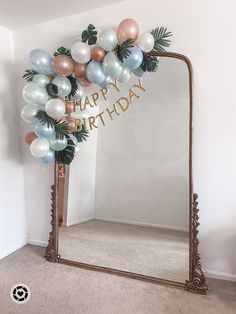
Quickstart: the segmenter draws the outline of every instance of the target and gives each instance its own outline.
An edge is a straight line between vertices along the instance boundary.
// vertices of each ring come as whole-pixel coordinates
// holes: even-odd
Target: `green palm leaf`
[[[87,140],[87,138],[89,135],[89,131],[87,130],[86,129],[84,125],[82,125],[82,127],[81,131],[79,131],[73,132],[73,134],[76,138],[78,142],[82,142]]]
[[[56,162],[60,164],[64,164],[69,165],[72,161],[74,159],[75,149],[75,145],[72,139],[67,135],[66,137],[67,139],[67,145],[65,149],[61,151],[56,151],[55,154],[55,158]]]
[[[31,82],[33,80],[34,76],[38,74],[39,73],[34,70],[30,70],[26,69],[24,74],[23,77],[27,82]]]
[[[172,32],[166,30],[168,29],[164,27],[159,27],[155,29],[150,33],[153,35],[154,39],[154,46],[153,50],[156,51],[161,51],[161,52],[165,51],[165,47],[169,47],[171,43],[171,41],[170,39],[166,39],[168,38],[172,36],[173,36]]]

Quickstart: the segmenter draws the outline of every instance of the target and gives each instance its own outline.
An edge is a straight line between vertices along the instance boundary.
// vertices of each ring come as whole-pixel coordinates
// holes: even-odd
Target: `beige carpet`
[[[209,280],[209,284],[211,289],[206,296],[197,295],[177,289],[112,275],[103,273],[85,270],[69,266],[47,262],[42,256],[44,252],[44,248],[28,245],[0,261],[0,314],[7,314],[124,314],[236,314],[236,283],[217,280]],[[18,283],[24,283],[30,287],[31,291],[31,298],[28,303],[20,305],[13,303],[9,297],[9,292],[12,286]]]
[[[188,279],[189,263],[189,254],[188,233],[184,232],[154,228],[94,220],[69,227],[61,227],[59,230],[59,252],[62,258],[80,262],[122,270],[147,275],[179,282],[184,282]]]

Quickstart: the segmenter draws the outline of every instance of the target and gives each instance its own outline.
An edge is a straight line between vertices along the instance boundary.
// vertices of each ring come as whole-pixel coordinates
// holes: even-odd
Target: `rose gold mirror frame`
[[[73,261],[61,258],[58,252],[58,214],[59,176],[61,172],[65,171],[66,166],[55,163],[54,180],[54,185],[50,188],[52,189],[51,196],[52,203],[51,208],[51,223],[52,229],[49,235],[49,239],[45,254],[46,259],[51,262],[55,262],[69,265],[91,270],[98,271],[131,278],[164,285],[171,286],[182,289],[201,294],[206,294],[208,288],[204,274],[201,268],[200,258],[198,246],[199,246],[198,232],[199,222],[199,218],[198,214],[199,212],[197,198],[198,200],[198,195],[193,192],[192,158],[192,145],[193,129],[192,125],[193,119],[193,75],[192,66],[190,60],[184,55],[172,52],[151,52],[150,55],[160,57],[176,58],[183,61],[187,65],[189,76],[189,104],[190,108],[189,119],[189,202],[190,206],[189,211],[189,279],[182,283],[172,281],[134,273],[125,271],[78,262]]]

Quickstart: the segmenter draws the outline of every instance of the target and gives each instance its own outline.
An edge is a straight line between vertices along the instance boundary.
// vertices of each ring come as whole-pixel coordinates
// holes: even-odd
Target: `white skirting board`
[[[62,223],[62,227],[67,227],[79,224],[90,221],[94,219],[95,218],[92,217],[88,218],[82,219],[75,221],[70,221],[66,223]]]
[[[48,242],[46,241],[42,241],[38,240],[28,239],[28,244],[30,244],[38,246],[46,247],[48,244]]]
[[[14,252],[19,249],[26,245],[29,242],[26,240],[22,242],[9,248],[6,250],[1,251],[0,254],[0,260]]]
[[[182,228],[170,226],[155,224],[140,222],[127,220],[113,219],[101,217],[94,217],[95,221],[96,220],[107,222],[121,223],[126,224],[141,226],[148,227],[164,229],[179,231],[187,232],[190,231],[186,228]]]
[[[206,277],[211,278],[224,280],[231,281],[236,281],[236,274],[233,274],[222,272],[211,270],[205,269],[203,270]]]

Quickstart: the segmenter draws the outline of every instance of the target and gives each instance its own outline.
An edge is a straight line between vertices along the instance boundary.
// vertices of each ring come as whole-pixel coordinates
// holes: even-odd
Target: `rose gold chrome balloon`
[[[128,39],[132,39],[135,42],[137,40],[139,33],[139,27],[136,21],[130,18],[126,18],[128,19],[124,19],[119,25],[117,30],[117,34],[118,42],[121,44]]]
[[[91,83],[87,78],[87,77],[83,78],[78,79],[79,84],[83,87],[87,87],[91,85]]]
[[[30,145],[33,141],[35,139],[38,137],[35,133],[36,132],[30,132],[26,134],[25,139],[26,144]]]
[[[66,101],[66,113],[69,114],[75,112],[75,105],[73,101]]]
[[[67,76],[71,75],[74,69],[74,64],[71,58],[67,56],[63,55],[59,55],[54,58],[52,62],[52,67],[55,73],[59,75],[66,76]]]
[[[68,128],[69,133],[73,133],[76,129],[76,126],[75,119],[69,118],[67,118]]]
[[[74,73],[77,79],[78,78],[85,78],[86,76],[87,68],[87,64],[84,64],[76,63],[74,67]]]
[[[92,49],[91,54],[91,58],[96,61],[101,62],[103,59],[105,55],[105,53],[104,49],[103,49],[100,47],[96,47]]]

